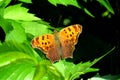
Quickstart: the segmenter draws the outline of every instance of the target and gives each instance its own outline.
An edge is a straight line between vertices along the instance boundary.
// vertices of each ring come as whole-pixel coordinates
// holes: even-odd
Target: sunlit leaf
[[[61,61],[60,61],[54,64],[54,65],[61,73],[65,78],[65,80],[73,80],[77,78],[81,75],[89,72],[94,72],[99,70],[95,68],[90,68],[90,66],[92,63],[91,62],[81,63],[80,63],[76,65],[71,62],[67,62],[63,60]]]
[[[6,35],[5,41],[15,41],[21,43],[25,41],[27,39],[25,33],[24,29],[21,27],[21,24],[14,21],[10,21],[12,26],[13,26],[13,30],[12,30],[8,33]]]
[[[26,33],[29,33],[35,36],[38,36],[43,34],[52,33],[52,31],[48,28],[51,28],[49,25],[37,22],[22,22],[22,25],[25,30]]]
[[[2,67],[10,64],[16,61],[22,59],[20,60],[27,59],[33,59],[31,57],[25,54],[20,52],[15,51],[13,52],[1,53],[0,56],[0,67]]]
[[[66,6],[71,5],[81,9],[85,11],[84,12],[94,18],[95,16],[86,8],[81,4],[76,1],[78,0],[48,0],[50,3],[56,6],[58,5],[56,4],[61,4]]]
[[[12,1],[10,0],[0,0],[0,7],[6,8],[5,7]]]
[[[0,67],[0,79],[3,80],[33,80],[34,73],[35,71],[35,67],[34,66],[35,64],[31,61],[24,58],[20,58],[22,57],[19,58],[18,59],[16,58],[17,59],[13,62],[10,61],[10,63],[3,67]],[[3,57],[2,55],[3,58],[1,59],[5,58],[4,59],[8,57],[9,58],[11,57],[9,56],[6,55],[6,56]],[[18,57],[21,55],[22,56],[22,55],[21,53]],[[11,59],[14,59],[12,56]]]
[[[30,0],[19,0],[19,1],[27,3],[32,3],[32,1]]]
[[[30,45],[30,43],[26,43],[28,42],[24,43],[20,44],[22,43],[18,43],[14,41],[13,42],[11,41],[9,42],[4,42],[0,47],[0,53],[4,53],[15,52],[15,51],[24,53],[32,57],[33,58],[39,57],[37,56],[39,55],[35,53]]]
[[[36,68],[36,73],[34,79],[35,80],[41,80],[39,79],[44,80],[64,80],[64,78],[61,74],[50,62],[51,61],[42,60],[44,61],[41,61],[38,65],[37,70]]]
[[[37,64],[37,60],[35,60],[35,57],[31,55],[31,54],[35,53],[29,48],[31,47],[24,45],[26,44],[20,45],[18,42],[18,44],[14,42],[15,43],[8,42],[10,43],[4,43],[1,45],[0,46],[0,79],[3,80],[26,80],[30,79],[28,80],[33,80],[34,73],[36,68],[35,65]]]
[[[10,6],[6,8],[4,14],[4,18],[7,19],[20,20],[28,21],[37,20],[41,20],[39,18],[34,16],[34,14],[32,14],[28,13],[28,9],[23,7],[21,7],[21,4],[17,4],[17,5]]]
[[[96,0],[103,5],[107,10],[113,14],[114,14],[114,11],[108,0]]]
[[[1,26],[4,31],[6,35],[8,33],[12,30],[13,30],[13,26],[12,25],[9,21],[2,18],[0,18],[0,28]]]

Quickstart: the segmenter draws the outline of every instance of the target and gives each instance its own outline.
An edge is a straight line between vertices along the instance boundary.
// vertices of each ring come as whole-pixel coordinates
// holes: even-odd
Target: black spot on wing
[[[49,44],[50,44],[49,40],[48,43]]]
[[[68,26],[68,30],[71,31],[71,30]]]
[[[47,42],[45,42],[45,45],[47,45]]]
[[[74,35],[74,32],[71,33]]]
[[[70,37],[72,37],[72,34],[70,34]]]
[[[67,32],[64,28],[64,32],[67,33]]]
[[[49,39],[48,35],[47,34],[47,39]]]
[[[44,42],[42,42],[42,45],[44,45]]]
[[[44,40],[44,36],[42,36],[42,40]]]

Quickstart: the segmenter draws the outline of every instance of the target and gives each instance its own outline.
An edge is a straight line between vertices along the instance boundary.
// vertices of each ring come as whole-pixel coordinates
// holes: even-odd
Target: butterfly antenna
[[[58,24],[59,25],[62,18],[62,15],[60,15],[57,26],[58,28]]]

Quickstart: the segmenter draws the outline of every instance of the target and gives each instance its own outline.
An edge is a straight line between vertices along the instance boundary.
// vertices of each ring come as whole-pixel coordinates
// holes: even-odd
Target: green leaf
[[[50,3],[56,6],[58,5],[56,4],[61,4],[67,6],[67,5],[71,5],[75,6],[79,8],[81,8],[78,4],[76,0],[48,0]]]
[[[12,24],[7,20],[6,20],[2,18],[0,18],[0,28],[1,26],[4,31],[6,35],[8,33],[12,30],[13,30]]]
[[[42,34],[52,33],[52,32],[49,28],[53,29],[51,28],[53,27],[51,27],[47,24],[42,23],[38,22],[22,22],[22,25],[25,30],[26,33],[29,33],[35,36],[44,35]]]
[[[89,62],[80,63],[75,66],[71,72],[72,72],[72,75],[70,76],[70,80],[73,80],[80,77],[81,75],[91,72],[95,72],[100,70],[96,68],[91,68],[92,62],[88,61]]]
[[[36,17],[32,14],[28,13],[28,9],[27,9],[23,7],[21,7],[21,4],[17,4],[17,5],[10,6],[6,8],[4,14],[4,18],[7,19],[20,20],[29,21],[36,20],[40,20],[40,18]]]
[[[2,44],[0,40],[0,42],[0,47]]]
[[[21,43],[27,40],[26,35],[24,29],[25,28],[22,28],[21,24],[17,22],[13,21],[10,20],[11,24],[13,28],[13,30],[6,34],[5,42],[6,41],[13,41]]]
[[[93,77],[88,79],[93,80],[120,80],[120,75],[110,75],[112,74],[101,76],[98,74]]]
[[[94,18],[95,16],[88,10],[86,9],[88,8],[86,8],[81,4],[76,1],[78,0],[48,0],[50,3],[56,6],[58,5],[56,4],[61,4],[66,6],[71,5],[83,10],[84,10],[85,13]]]
[[[96,0],[103,5],[107,10],[113,14],[114,14],[114,11],[108,0]]]
[[[4,42],[0,47],[0,53],[6,53],[11,52],[15,52],[15,51],[24,53],[32,57],[33,58],[38,58],[39,57],[39,60],[40,58],[37,53],[34,51],[33,52],[33,48],[29,45],[31,44],[26,42],[21,44],[22,43],[18,43],[14,41],[15,42],[10,41],[12,42]]]
[[[93,61],[91,67],[93,65],[103,58],[107,55],[109,54],[114,50],[115,50],[116,47],[113,47],[113,48],[100,57],[96,59]]]
[[[54,65],[64,77],[65,79],[66,80],[73,80],[77,78],[81,75],[89,72],[94,72],[99,70],[95,68],[90,68],[90,66],[92,63],[91,62],[81,63],[80,63],[76,65],[71,62],[67,62],[63,60],[62,60],[58,62],[54,64]]]
[[[112,15],[108,10],[102,13],[102,17],[104,17],[111,18],[111,14]]]
[[[4,8],[1,7],[0,10],[0,19],[4,18],[3,17],[4,12]]]
[[[29,46],[27,45],[29,44],[21,44],[13,42],[14,43],[10,42],[5,43],[7,42],[3,43],[4,44],[0,45],[0,80],[26,80],[30,79],[28,80],[33,80],[33,78],[36,67],[35,67],[37,63],[37,57],[34,53],[31,47]]]
[[[12,0],[0,0],[0,7],[5,8],[11,1]]]
[[[0,45],[0,79],[3,80],[22,80],[20,79],[25,80],[32,80],[35,70],[35,67],[32,66],[35,66],[37,63],[37,61],[36,61],[34,56],[32,55],[31,56],[31,52],[33,54],[33,52],[27,45],[23,44],[21,44],[21,45],[14,42],[14,43],[11,42],[7,43],[9,42],[5,43],[7,42],[3,43],[4,44]]]
[[[30,0],[19,0],[19,1],[27,3],[32,3],[32,1]]]
[[[39,79],[44,80],[64,80],[64,78],[61,74],[50,62],[51,61],[42,60],[44,61],[39,62],[38,66],[37,67],[35,75],[34,80],[41,80]]]
[[[25,60],[25,58],[21,58],[21,60],[19,57],[19,61],[17,58],[14,62],[11,62],[7,65],[3,67],[0,67],[0,79],[3,80],[33,80],[33,76],[35,71],[35,67],[32,67],[36,65],[30,60],[28,59],[27,61],[27,56]],[[1,59],[5,58],[4,59],[7,57],[9,58],[10,55],[6,55],[8,56],[5,56]],[[15,59],[13,57],[10,58]],[[22,54],[21,55],[22,57]]]
[[[29,56],[23,53],[15,51],[12,52],[0,53],[0,67],[2,67],[10,64],[18,60],[19,60],[29,59],[27,60],[31,59],[31,60],[33,59]]]
[[[83,9],[85,13],[94,18],[96,17],[86,8],[81,8]]]

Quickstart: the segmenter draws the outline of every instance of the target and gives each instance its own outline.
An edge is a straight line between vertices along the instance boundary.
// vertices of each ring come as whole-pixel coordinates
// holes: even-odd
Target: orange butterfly
[[[37,48],[44,52],[45,55],[46,53],[46,57],[51,60],[51,62],[55,63],[53,62],[57,61],[62,58],[62,59],[67,58],[73,58],[73,52],[75,48],[76,43],[77,45],[79,35],[81,34],[82,30],[82,26],[78,24],[74,24],[76,25],[67,26],[69,27],[64,28],[58,32],[56,32],[53,34],[47,34],[40,36],[37,37],[32,40],[31,43],[33,48]]]

